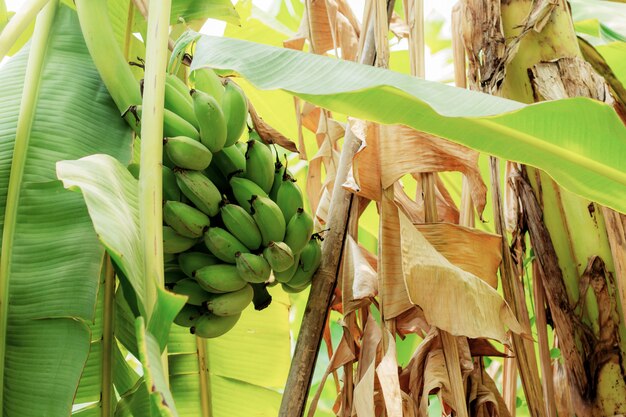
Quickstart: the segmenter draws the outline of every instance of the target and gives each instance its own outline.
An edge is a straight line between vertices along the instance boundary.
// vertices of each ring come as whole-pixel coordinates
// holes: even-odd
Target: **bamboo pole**
[[[337,281],[340,257],[343,252],[346,230],[348,226],[348,216],[354,195],[341,187],[347,177],[353,158],[361,143],[348,126],[346,133],[334,184],[329,212],[328,231],[322,247],[322,262],[312,281],[310,293],[297,342],[279,412],[279,417],[295,417],[302,416],[305,409],[314,369],[331,300]],[[373,65],[376,58],[374,27],[373,23],[366,33],[363,51],[360,55],[360,64]],[[392,14],[395,0],[387,0],[388,20]]]

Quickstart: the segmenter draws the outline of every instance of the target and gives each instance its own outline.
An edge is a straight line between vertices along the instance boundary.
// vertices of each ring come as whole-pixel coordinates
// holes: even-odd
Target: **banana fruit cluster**
[[[195,85],[191,91],[183,81],[171,74],[166,78],[163,154],[163,240],[166,286],[173,292],[188,296],[188,301],[175,320],[178,325],[189,327],[192,333],[205,338],[218,337],[233,328],[245,308],[252,302],[257,310],[265,308],[272,301],[266,287],[280,284],[286,292],[300,292],[308,286],[321,261],[321,252],[318,235],[313,234],[314,223],[310,214],[305,211],[302,192],[281,160],[254,130],[248,129],[248,102],[242,90],[234,83],[222,80],[211,70],[203,69],[194,71]],[[140,131],[141,105],[130,109],[137,121],[135,128]],[[138,177],[139,166],[132,166],[128,168]],[[247,129],[249,141],[240,140]]]

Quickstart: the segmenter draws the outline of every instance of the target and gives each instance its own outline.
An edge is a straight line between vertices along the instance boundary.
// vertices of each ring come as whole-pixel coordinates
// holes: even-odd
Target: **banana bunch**
[[[252,303],[257,310],[267,307],[272,299],[266,287],[280,284],[286,292],[300,292],[308,286],[321,261],[321,252],[318,235],[313,233],[314,220],[304,209],[303,194],[286,166],[248,125],[248,102],[242,90],[234,82],[222,81],[211,69],[196,70],[192,90],[178,77],[170,75],[166,78],[163,154],[163,245],[165,256],[165,283],[170,290],[188,297],[187,303],[174,321],[179,325],[189,327],[192,333],[205,338],[219,337],[234,327],[246,307]],[[133,106],[128,111],[134,115],[137,122],[134,128],[140,133],[141,106]],[[140,167],[134,165],[128,168],[137,178]],[[248,141],[241,140],[247,130]]]

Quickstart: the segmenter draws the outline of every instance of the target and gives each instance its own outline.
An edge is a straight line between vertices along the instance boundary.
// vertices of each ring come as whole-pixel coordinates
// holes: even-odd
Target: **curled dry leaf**
[[[374,396],[375,398],[374,386],[376,363],[376,358],[379,344],[382,338],[381,330],[379,326],[371,315],[369,314],[362,337],[361,348],[356,374],[357,376],[353,399],[354,409],[358,417],[375,417]]]
[[[344,314],[370,303],[369,299],[375,297],[378,292],[378,278],[375,270],[366,259],[363,253],[364,249],[360,248],[358,244],[349,234],[346,238],[344,253],[342,260],[342,293],[344,304]]]
[[[480,278],[492,287],[497,289],[497,272],[502,259],[501,248],[501,236],[457,225],[446,223],[433,223],[431,224],[417,224],[417,228],[433,247],[437,251],[453,264],[468,272]]]
[[[493,288],[476,276],[454,265],[435,249],[404,214],[399,213],[402,247],[402,263],[405,283],[411,302],[421,307],[429,323],[454,335],[474,338],[483,337],[499,340],[503,343],[509,343],[505,328],[520,334],[524,331],[505,301]],[[454,300],[454,302],[444,302],[447,300]]]
[[[309,6],[305,9],[298,32],[293,38],[283,42],[284,47],[293,49],[302,50],[305,40],[310,39],[312,53],[321,54],[341,48],[341,58],[352,61],[356,58],[360,29],[358,20],[345,0],[309,0]]]
[[[249,112],[255,129],[263,141],[268,144],[272,144],[273,143],[279,145],[288,150],[297,153],[298,150],[294,142],[290,140],[283,135],[267,123],[259,116],[251,102],[248,100]]]
[[[398,367],[396,353],[396,346],[394,336],[386,329],[384,329],[388,342],[387,350],[383,354],[382,358],[376,369],[376,373],[378,377],[388,417],[403,417],[402,410],[402,398],[398,374]]]
[[[460,212],[440,177],[437,173],[433,173],[435,181],[435,202],[437,209],[437,221],[458,224],[460,217]],[[411,174],[416,179],[417,183],[416,196],[423,195],[422,182],[422,178],[421,174]],[[423,198],[415,202],[419,208],[419,213],[422,219],[425,217],[425,203]],[[422,224],[424,221],[420,221]]]
[[[361,145],[352,162],[352,167],[346,183],[343,184],[344,188],[360,196],[376,201],[381,201],[382,191],[380,179],[381,177],[381,168],[379,158],[379,147],[380,147],[378,134],[379,130],[379,125],[356,119],[351,119],[350,127],[355,136],[361,140]]]

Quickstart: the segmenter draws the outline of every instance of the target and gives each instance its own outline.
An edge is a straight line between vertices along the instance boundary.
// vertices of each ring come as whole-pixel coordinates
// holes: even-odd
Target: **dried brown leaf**
[[[504,343],[508,343],[505,327],[521,334],[523,330],[505,301],[493,288],[476,276],[454,265],[436,250],[404,214],[399,213],[401,230],[403,271],[407,289],[411,302],[421,307],[429,323],[454,335],[461,335],[474,338],[483,337],[495,339]],[[449,303],[443,300],[455,300]]]
[[[388,417],[403,417],[402,410],[402,398],[398,375],[398,367],[396,353],[396,346],[393,335],[386,329],[384,329],[387,335],[388,345],[380,362],[376,368],[376,371],[382,392]]]
[[[398,14],[394,12],[391,18],[389,27],[392,33],[399,39],[405,38],[409,39],[409,27],[407,24]]]
[[[342,261],[342,292],[344,304],[344,314],[354,310],[364,305],[362,300],[366,300],[365,304],[369,304],[369,299],[375,297],[378,292],[378,278],[376,272],[364,256],[362,250],[357,243],[351,236],[347,236]]]
[[[390,186],[407,173],[421,173],[451,171],[458,171],[463,173],[468,179],[471,189],[472,200],[479,214],[483,212],[486,202],[486,186],[482,180],[478,166],[478,153],[458,144],[400,125],[380,126],[380,167],[382,188],[386,188]]]
[[[371,200],[380,201],[382,193],[380,178],[380,173],[378,125],[355,119],[351,120],[350,127],[355,136],[361,140],[361,145],[353,159],[351,173],[348,178],[347,182],[343,184],[343,187],[358,195],[362,196]]]
[[[287,138],[263,120],[263,118],[259,116],[251,102],[248,101],[250,115],[255,129],[263,141],[268,144],[272,144],[273,143],[279,145],[288,150],[294,152],[299,152],[294,142]]]
[[[449,261],[460,268],[477,276],[494,288],[497,288],[498,279],[497,272],[502,259],[501,250],[501,236],[449,223],[433,223],[431,224],[417,224],[417,228],[433,247]]]

